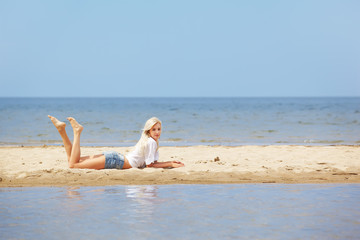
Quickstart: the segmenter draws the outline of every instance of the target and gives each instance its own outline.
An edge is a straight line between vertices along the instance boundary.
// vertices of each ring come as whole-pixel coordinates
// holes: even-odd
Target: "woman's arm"
[[[172,168],[176,168],[186,166],[182,163],[177,161],[159,162],[156,161],[148,165],[147,166],[147,167],[162,168],[168,168],[168,167]]]

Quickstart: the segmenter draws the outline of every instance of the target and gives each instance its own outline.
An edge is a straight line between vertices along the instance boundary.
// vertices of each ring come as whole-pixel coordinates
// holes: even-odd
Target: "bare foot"
[[[68,119],[73,129],[74,133],[81,133],[83,129],[83,126],[77,122],[74,118],[70,117],[66,118]]]
[[[59,131],[64,130],[66,126],[66,123],[60,121],[56,118],[52,116],[48,115],[48,116],[51,120],[54,125],[58,130]]]

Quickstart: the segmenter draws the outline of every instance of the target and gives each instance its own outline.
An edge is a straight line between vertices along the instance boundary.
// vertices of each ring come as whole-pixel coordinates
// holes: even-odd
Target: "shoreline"
[[[295,146],[314,147],[343,146],[356,147],[360,147],[360,141],[349,143],[342,141],[330,141],[308,142],[298,143],[286,142],[252,143],[247,143],[227,144],[227,142],[221,143],[207,142],[181,143],[167,144],[162,140],[160,143],[160,148],[167,147],[194,147],[198,146],[217,147],[233,147],[256,146]],[[3,143],[0,144],[0,148],[31,148],[54,147],[63,147],[63,143],[59,141],[60,142],[54,143],[45,142],[41,143],[11,143],[7,144]],[[85,147],[86,148],[130,148],[136,145],[137,141],[135,141],[127,144],[109,145],[107,143],[101,144],[86,143],[81,143],[81,148]]]
[[[159,161],[177,160],[185,163],[185,167],[173,169],[156,169],[152,168],[120,170],[112,169],[101,170],[81,169],[68,169],[64,147],[58,146],[30,146],[18,147],[0,146],[0,187],[27,187],[50,186],[91,186],[124,185],[200,184],[273,183],[360,183],[360,145],[338,145],[316,146],[292,145],[252,145],[230,146],[182,146],[176,147],[164,146],[159,148],[160,156]],[[89,147],[81,147],[82,155],[92,155],[111,150],[127,154],[133,147]]]

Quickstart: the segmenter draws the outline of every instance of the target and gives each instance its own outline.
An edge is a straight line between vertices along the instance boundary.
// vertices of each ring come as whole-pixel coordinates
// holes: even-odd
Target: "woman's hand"
[[[182,162],[176,161],[171,161],[171,167],[176,168],[180,167],[184,167],[185,166]]]

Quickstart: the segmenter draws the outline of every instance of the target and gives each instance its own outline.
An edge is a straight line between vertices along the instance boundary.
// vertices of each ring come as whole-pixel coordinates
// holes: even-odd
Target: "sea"
[[[86,146],[133,146],[138,140],[146,120],[154,116],[158,117],[162,122],[163,131],[160,141],[160,146],[224,145],[228,146],[249,145],[291,144],[300,145],[360,145],[360,97],[348,98],[0,98],[0,146],[18,146],[61,145],[62,141],[47,115],[52,115],[64,122],[68,116],[76,118],[85,128],[82,134],[81,145]],[[71,126],[67,128],[69,137],[72,138]]]
[[[34,187],[0,188],[0,239],[360,239],[360,184],[216,184],[190,185],[175,184],[171,185],[145,185]],[[133,146],[139,138],[145,121],[153,115],[161,119],[163,130],[159,146],[172,146],[217,145],[230,146],[253,145],[307,145],[311,146],[334,145],[360,145],[360,97],[338,98],[0,98],[0,147],[23,146],[63,145],[61,139],[47,115],[52,115],[65,122],[67,116],[75,117],[84,127],[81,142],[82,146]],[[71,139],[71,126],[66,128]]]

